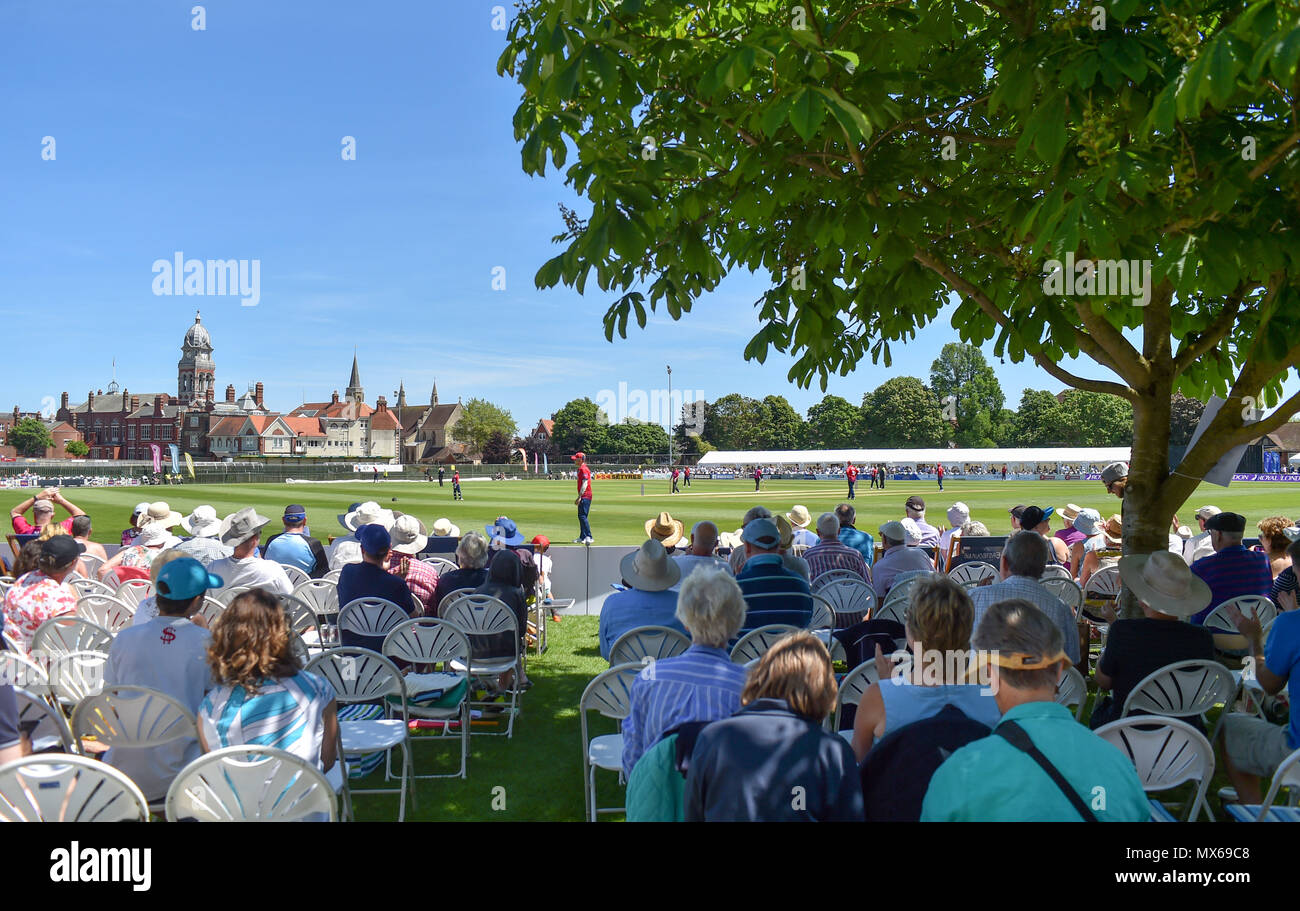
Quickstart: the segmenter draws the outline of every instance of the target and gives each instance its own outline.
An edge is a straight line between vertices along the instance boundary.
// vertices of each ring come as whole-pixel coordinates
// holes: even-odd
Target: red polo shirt
[[[855,482],[858,475],[858,469],[851,465],[846,468],[845,473],[846,477],[849,482]]]
[[[577,481],[580,498],[589,500],[592,499],[591,471],[587,464],[583,463],[577,468]],[[584,481],[586,484],[584,493]]]

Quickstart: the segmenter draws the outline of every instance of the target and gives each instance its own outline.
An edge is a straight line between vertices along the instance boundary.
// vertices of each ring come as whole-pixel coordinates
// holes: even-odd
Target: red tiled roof
[[[319,421],[315,418],[288,415],[280,417],[282,421],[291,429],[296,436],[309,437],[325,437],[326,435],[320,428]]]
[[[395,415],[390,410],[376,411],[371,417],[371,429],[386,430],[398,430],[400,425]]]

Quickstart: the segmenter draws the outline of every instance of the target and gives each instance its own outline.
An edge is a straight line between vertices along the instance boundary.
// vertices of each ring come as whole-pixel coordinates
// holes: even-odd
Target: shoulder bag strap
[[[1025,753],[1039,765],[1068,799],[1085,822],[1095,822],[1099,821],[1089,807],[1059,771],[1033,743],[1026,732],[1015,721],[1004,721],[997,725],[994,733],[1007,741],[1013,746]]]

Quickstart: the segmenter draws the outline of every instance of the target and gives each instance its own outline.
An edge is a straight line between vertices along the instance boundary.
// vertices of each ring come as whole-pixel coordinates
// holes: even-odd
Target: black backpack
[[[962,746],[990,735],[990,728],[970,718],[955,706],[947,705],[937,715],[907,725],[887,735],[872,748],[860,769],[867,822],[919,822],[923,800],[933,774],[950,755]]]

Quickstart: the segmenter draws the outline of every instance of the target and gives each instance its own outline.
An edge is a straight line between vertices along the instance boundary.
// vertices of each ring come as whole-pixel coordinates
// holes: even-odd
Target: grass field
[[[578,534],[573,481],[464,482],[465,501],[452,501],[451,487],[423,482],[295,484],[195,485],[130,488],[68,488],[65,494],[95,519],[95,541],[116,542],[136,502],[162,499],[185,515],[199,504],[211,504],[221,516],[249,505],[275,521],[289,502],[305,505],[312,533],[321,539],[345,533],[336,519],[353,502],[374,499],[382,505],[416,515],[429,527],[437,517],[446,516],[463,530],[481,529],[502,514],[511,517],[527,537],[543,533],[556,545],[570,544]],[[634,481],[596,481],[590,519],[596,544],[628,545],[644,540],[644,522],[665,509],[689,528],[696,520],[711,519],[724,531],[737,529],[745,510],[758,503],[783,514],[794,504],[806,505],[814,517],[843,501],[847,487],[842,482],[766,481],[757,495],[750,480],[697,480],[692,487],[672,496],[665,481],[644,482]],[[864,481],[857,485],[858,527],[874,534],[883,522],[903,516],[903,503],[912,493],[925,497],[929,523],[944,529],[946,508],[959,499],[996,535],[1010,531],[1007,509],[1019,503],[1061,507],[1068,502],[1098,509],[1104,516],[1118,512],[1119,502],[1097,482],[989,481],[948,481],[941,493],[933,482],[891,482],[884,491],[866,489]],[[1254,523],[1267,515],[1300,515],[1300,485],[1243,483],[1227,489],[1204,484],[1180,512],[1180,520],[1194,527],[1193,510],[1208,503],[1247,516],[1249,534],[1254,534]],[[12,509],[27,493],[7,490],[4,501]]]

